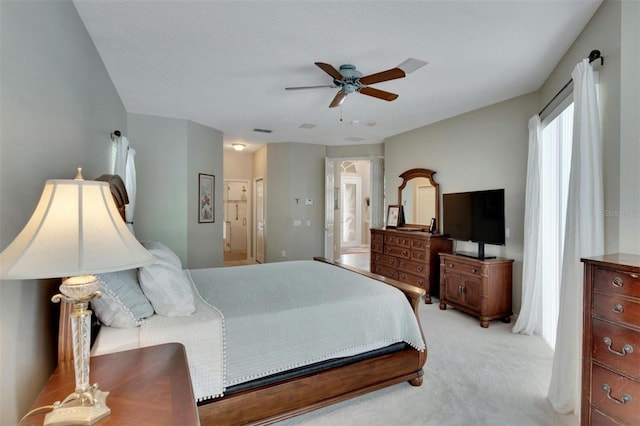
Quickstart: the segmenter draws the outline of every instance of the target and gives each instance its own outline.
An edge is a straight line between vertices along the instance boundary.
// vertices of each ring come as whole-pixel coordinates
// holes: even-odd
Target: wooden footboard
[[[423,367],[427,357],[427,348],[422,352],[412,349],[405,349],[401,351],[376,357],[277,383],[237,393],[199,405],[200,422],[205,425],[269,424],[368,393],[392,385],[407,381],[414,386],[421,386],[423,378]],[[364,271],[317,256],[314,260],[334,265],[369,277],[396,287],[404,293],[412,307],[419,324],[418,309],[420,300],[426,293],[424,289]]]
[[[421,352],[411,349],[406,349],[399,352],[370,359],[275,384],[230,395],[198,407],[201,425],[210,425],[269,424],[355,397],[392,385],[408,381],[415,386],[421,385],[423,372],[421,367],[426,359],[426,352]]]

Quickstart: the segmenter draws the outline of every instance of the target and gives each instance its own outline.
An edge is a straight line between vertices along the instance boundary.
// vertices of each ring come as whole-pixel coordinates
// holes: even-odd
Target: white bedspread
[[[201,296],[210,304],[217,307],[224,315],[226,363],[225,387],[294,368],[337,357],[350,355],[404,341],[420,351],[425,348],[416,318],[403,293],[388,285],[337,267],[314,261],[292,261],[286,262],[236,267],[191,270],[190,274]],[[170,322],[166,323],[176,334],[184,333]],[[209,330],[211,326],[199,325],[197,333]]]
[[[175,317],[166,317],[155,315],[148,319],[140,328],[140,346],[142,347],[172,342],[179,342],[185,346],[194,394],[198,401],[221,396],[224,390],[224,322],[222,314],[216,309],[197,296],[197,289],[193,287],[196,303],[196,310],[191,316]]]

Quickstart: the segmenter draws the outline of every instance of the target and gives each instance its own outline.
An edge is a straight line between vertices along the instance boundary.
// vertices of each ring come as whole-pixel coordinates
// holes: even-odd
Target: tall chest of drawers
[[[452,252],[452,241],[442,236],[422,231],[404,231],[400,229],[371,229],[371,272],[423,288],[426,292],[425,303],[432,303],[431,296],[439,297],[439,263],[438,252]]]
[[[607,424],[640,425],[640,255],[613,254],[583,259],[585,267],[584,288],[584,319],[582,371],[581,425],[602,425]]]

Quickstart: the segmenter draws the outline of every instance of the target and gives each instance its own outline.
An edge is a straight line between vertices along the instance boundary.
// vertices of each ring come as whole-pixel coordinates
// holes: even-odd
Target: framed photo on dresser
[[[400,205],[389,205],[388,207],[386,221],[386,228],[396,228],[399,226],[400,212]]]

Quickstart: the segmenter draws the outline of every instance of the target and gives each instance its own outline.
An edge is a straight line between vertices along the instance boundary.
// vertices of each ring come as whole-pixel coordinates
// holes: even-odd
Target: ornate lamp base
[[[53,411],[49,412],[45,417],[44,426],[51,426],[82,425],[92,425],[110,414],[111,410],[106,406],[106,399],[110,392],[103,392],[97,389],[92,389],[93,399],[93,404],[89,405],[83,405],[80,398],[75,401],[64,402],[58,406],[54,406]],[[75,396],[73,393],[67,400]]]
[[[46,415],[44,425],[50,426],[77,425],[91,425],[109,415],[111,411],[106,404],[106,399],[109,393],[98,390],[97,384],[89,386],[89,376],[90,320],[91,312],[88,308],[89,303],[93,298],[100,297],[100,293],[97,289],[99,282],[95,276],[86,275],[67,278],[60,287],[61,294],[54,295],[51,301],[56,302],[63,300],[68,303],[72,304],[71,323],[74,357],[75,391],[62,401],[54,403],[54,409]]]

